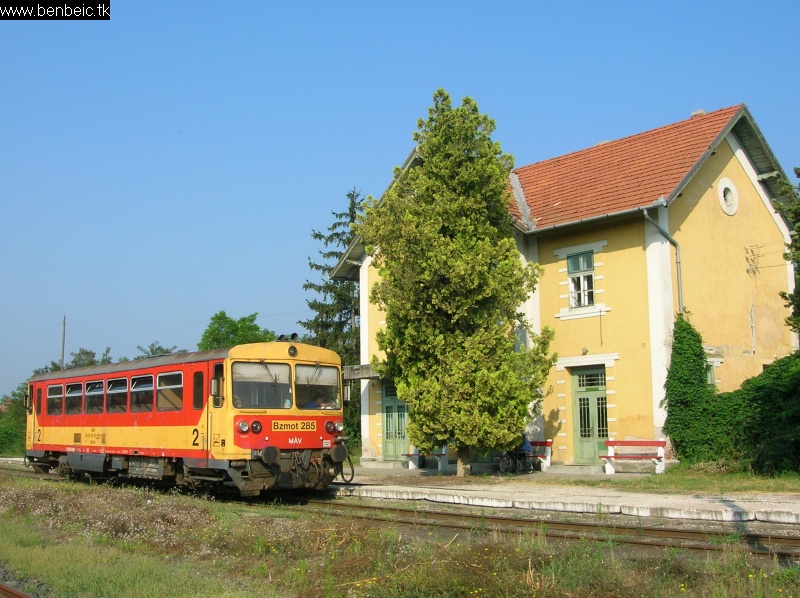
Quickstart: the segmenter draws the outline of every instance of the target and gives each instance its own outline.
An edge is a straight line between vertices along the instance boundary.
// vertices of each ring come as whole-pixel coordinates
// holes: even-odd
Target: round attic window
[[[718,183],[718,197],[720,205],[723,210],[727,215],[732,216],[737,212],[739,200],[736,188],[731,180],[727,178],[722,178]]]

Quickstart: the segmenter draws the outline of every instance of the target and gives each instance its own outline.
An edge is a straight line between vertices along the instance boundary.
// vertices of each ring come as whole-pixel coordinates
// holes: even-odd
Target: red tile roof
[[[737,105],[732,107],[694,116],[686,120],[617,140],[603,143],[587,149],[515,169],[535,226],[534,230],[572,223],[582,220],[652,205],[662,196],[668,198],[698,163],[703,155],[729,126],[745,105]],[[520,219],[518,206],[512,201],[511,214]]]

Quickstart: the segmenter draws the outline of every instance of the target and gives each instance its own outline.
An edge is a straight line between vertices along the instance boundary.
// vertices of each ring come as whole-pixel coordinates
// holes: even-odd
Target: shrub
[[[763,473],[800,472],[800,352],[796,352],[769,365],[762,374],[746,381],[739,390],[732,394],[737,394],[747,418],[742,420],[744,450],[750,455],[753,469]]]
[[[710,401],[713,390],[708,387],[707,382],[705,353],[702,344],[702,337],[683,315],[679,315],[675,322],[670,365],[665,384],[665,397],[663,405],[668,411],[663,431],[669,436],[676,456],[683,461],[694,463],[708,458],[709,446],[714,444],[713,435],[706,424],[705,418],[713,414]]]

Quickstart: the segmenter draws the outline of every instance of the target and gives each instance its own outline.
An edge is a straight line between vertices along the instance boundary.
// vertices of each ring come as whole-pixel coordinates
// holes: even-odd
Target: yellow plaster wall
[[[722,364],[714,369],[717,385],[720,391],[735,390],[746,379],[760,373],[764,365],[792,351],[792,336],[783,319],[789,314],[778,294],[788,289],[788,275],[785,261],[782,256],[784,244],[782,234],[751,180],[727,143],[723,143],[687,187],[683,195],[669,206],[669,230],[681,247],[684,301],[691,322],[702,335],[704,344],[714,346],[722,358]],[[718,198],[718,185],[722,177],[730,178],[738,193],[739,203],[737,212],[731,217],[723,211]],[[751,247],[749,262],[747,247]],[[673,285],[677,292],[677,279]]]
[[[382,410],[382,383],[378,380],[368,380],[367,385],[367,397],[369,405],[368,414],[368,436],[362,447],[362,453],[364,457],[382,458],[383,425]],[[384,359],[386,354],[378,348],[376,333],[385,328],[384,314],[377,306],[370,302],[366,322],[369,328],[368,339],[368,345],[369,363],[373,358]],[[375,283],[381,279],[375,267],[369,267],[368,272],[369,289],[361,291],[369,293]]]
[[[591,226],[583,230],[539,239],[539,260],[545,271],[539,282],[542,324],[556,330],[552,349],[562,358],[584,357],[591,361],[595,356],[619,354],[619,359],[612,359],[613,366],[606,369],[609,425],[609,435],[617,437],[630,436],[644,438],[652,437],[653,420],[650,375],[649,333],[643,220],[638,219],[611,226]],[[563,319],[556,317],[562,308],[568,308],[567,262],[554,256],[554,250],[607,240],[601,252],[595,254],[595,302],[611,309],[604,314],[578,319]],[[573,444],[576,420],[574,408],[571,368],[554,368],[550,372],[547,388],[552,389],[544,400],[545,437],[554,439],[553,461],[569,463],[574,461]]]

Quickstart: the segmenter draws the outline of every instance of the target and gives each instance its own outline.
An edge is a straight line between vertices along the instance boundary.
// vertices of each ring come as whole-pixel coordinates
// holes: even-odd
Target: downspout
[[[646,209],[641,209],[645,219],[653,225],[663,237],[667,239],[676,249],[676,267],[678,291],[679,312],[682,317],[684,314],[683,293],[682,288],[681,263],[680,248],[678,242],[663,228],[654,220],[649,215]]]

